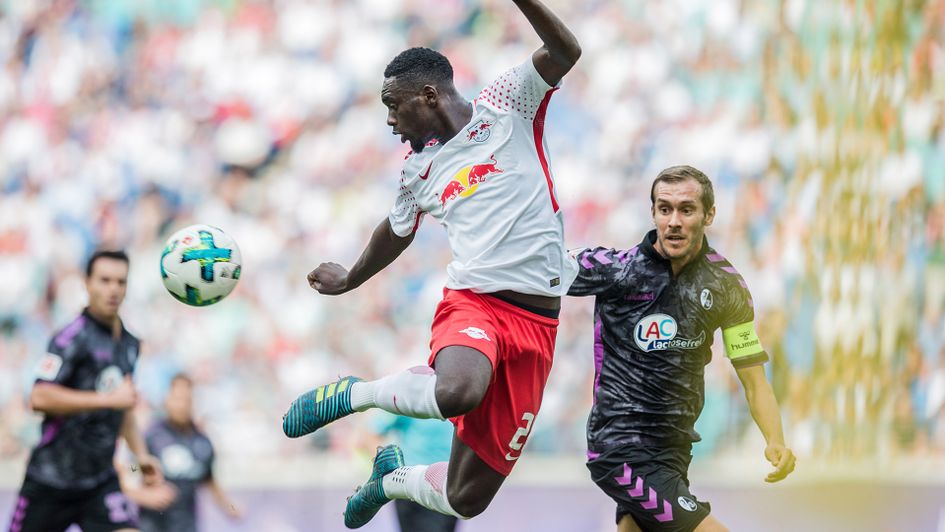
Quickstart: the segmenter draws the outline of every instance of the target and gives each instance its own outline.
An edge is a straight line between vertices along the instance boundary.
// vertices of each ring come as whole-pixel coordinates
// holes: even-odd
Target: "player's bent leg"
[[[699,523],[694,532],[729,532],[729,529],[714,517],[712,515],[708,515]]]
[[[358,378],[349,376],[326,385],[320,386],[299,396],[290,406],[283,418],[283,430],[287,437],[296,438],[312,433],[330,423],[355,412],[351,404],[351,390],[353,384],[362,380]]]
[[[631,515],[627,514],[622,517],[618,523],[618,532],[642,532],[642,530],[637,524]]]
[[[372,474],[364,485],[356,489],[355,493],[348,499],[344,515],[345,526],[352,529],[359,528],[367,523],[374,517],[381,507],[392,499],[385,491],[383,481],[384,477],[403,467],[404,461],[401,449],[395,445],[389,445],[385,447],[379,448],[374,460]]]
[[[446,419],[465,414],[478,407],[489,388],[493,372],[492,362],[485,354],[478,350],[467,346],[456,345],[444,347],[436,354],[434,364],[437,379],[435,392],[437,404]]]
[[[487,508],[503,483],[506,477],[488,465],[466,444],[454,435],[446,484],[446,492],[449,504],[462,518],[470,518],[480,514]]]
[[[478,406],[487,390],[492,376],[492,364],[483,352],[465,346],[455,345],[441,348],[434,358],[435,367],[419,366],[370,382],[357,382],[351,386],[351,406],[356,412],[376,407],[395,414],[418,418],[444,419],[464,414]]]
[[[429,465],[411,466],[402,467],[385,476],[382,483],[384,496],[389,499],[407,499],[433,511],[463,519],[474,517],[486,509],[501,485],[505,477],[487,465],[464,443],[455,436],[449,463],[441,462]]]

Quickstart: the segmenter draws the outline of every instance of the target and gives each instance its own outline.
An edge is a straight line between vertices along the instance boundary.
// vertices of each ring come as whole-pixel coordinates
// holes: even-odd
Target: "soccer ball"
[[[187,227],[173,234],[168,240],[163,250],[160,263],[161,277],[165,287],[177,300],[192,306],[205,306],[213,304],[223,299],[234,289],[240,277],[241,271],[241,255],[236,242],[219,228],[200,224]]]

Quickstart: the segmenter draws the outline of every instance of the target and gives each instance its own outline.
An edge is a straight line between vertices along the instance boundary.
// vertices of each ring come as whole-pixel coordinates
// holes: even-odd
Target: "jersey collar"
[[[643,253],[648,257],[655,261],[665,265],[668,269],[671,267],[670,261],[661,255],[655,248],[655,244],[657,240],[657,232],[654,228],[646,234],[639,246]],[[706,237],[704,236],[701,248],[697,256],[684,267],[683,271],[703,257],[711,250]]]
[[[92,323],[110,335],[112,334],[112,327],[109,325],[102,322],[92,315],[89,311],[88,307],[83,309],[82,315],[88,319]],[[124,326],[123,322],[119,317],[119,321],[121,326],[121,333],[123,337],[127,332]]]

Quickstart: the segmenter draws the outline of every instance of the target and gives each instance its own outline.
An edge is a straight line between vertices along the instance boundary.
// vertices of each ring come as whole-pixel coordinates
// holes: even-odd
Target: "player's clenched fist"
[[[321,294],[330,295],[336,295],[344,293],[348,290],[347,284],[348,276],[348,270],[336,263],[322,263],[314,270],[308,274],[307,278],[310,286]]]
[[[137,402],[137,394],[130,376],[125,376],[121,383],[112,391],[107,395],[108,407],[116,410],[127,410],[134,407]]]

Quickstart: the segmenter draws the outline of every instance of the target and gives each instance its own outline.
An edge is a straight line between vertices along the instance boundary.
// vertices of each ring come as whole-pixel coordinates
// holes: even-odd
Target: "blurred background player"
[[[149,451],[160,460],[165,482],[157,485],[135,485],[128,472],[121,474],[122,489],[140,508],[140,531],[145,532],[173,531],[192,532],[197,531],[197,489],[202,486],[207,488],[219,508],[231,519],[240,519],[243,514],[217,483],[213,476],[214,449],[209,439],[195,424],[193,418],[193,382],[186,374],[178,374],[173,377],[164,403],[166,417],[156,422],[145,434],[146,443]]]
[[[122,436],[136,457],[148,483],[160,481],[160,471],[146,447],[135,420],[134,408],[138,397],[131,379],[139,353],[140,342],[125,329],[118,314],[126,293],[129,261],[124,251],[97,251],[86,263],[87,306],[79,317],[55,334],[49,343],[47,353],[40,363],[30,397],[30,406],[44,415],[41,440],[32,451],[10,526],[10,532],[57,532],[77,523],[86,532],[136,529],[137,523],[133,508],[121,491],[113,461],[118,436]]]
[[[651,187],[651,212],[656,229],[649,232],[638,246],[620,251],[600,247],[579,253],[580,272],[568,294],[578,296],[595,295],[595,357],[594,404],[587,424],[588,468],[599,487],[617,502],[618,531],[727,531],[710,513],[710,504],[696,499],[689,490],[688,470],[693,443],[701,439],[693,427],[704,406],[704,366],[710,362],[714,330],[721,328],[726,352],[742,382],[752,416],[767,442],[763,455],[775,468],[765,479],[768,483],[781,480],[794,470],[795,459],[791,450],[786,448],[777,401],[762,366],[769,359],[755,331],[753,303],[745,281],[732,265],[709,245],[704,233],[716,214],[712,184],[703,172],[686,165],[663,169]]]
[[[373,443],[377,444],[388,438],[393,438],[402,450],[405,465],[429,464],[449,461],[453,430],[452,425],[441,420],[429,419],[420,419],[381,412],[374,425],[377,437]],[[452,532],[457,529],[458,519],[454,516],[446,515],[426,508],[412,501],[398,498],[394,503],[401,532]]]
[[[469,103],[454,87],[452,67],[445,56],[425,48],[412,48],[397,55],[385,69],[381,100],[388,108],[387,124],[412,148],[402,170],[400,194],[388,217],[377,226],[367,247],[350,271],[335,263],[320,264],[308,277],[311,286],[320,293],[334,295],[353,290],[393,262],[412,242],[422,216],[427,212],[447,227],[452,256],[444,295],[434,318],[429,366],[418,366],[373,382],[348,377],[301,395],[284,416],[284,432],[292,438],[308,434],[341,417],[375,407],[416,418],[452,418],[456,431],[449,463],[406,467],[396,445],[379,450],[370,480],[348,500],[344,523],[353,529],[364,525],[388,500],[407,498],[435,511],[462,518],[474,517],[486,509],[518,459],[539,409],[552,361],[561,299],[577,270],[563,245],[563,222],[545,152],[544,126],[549,98],[580,56],[581,48],[571,31],[539,0],[514,1],[544,43],[527,61],[502,74]]]

